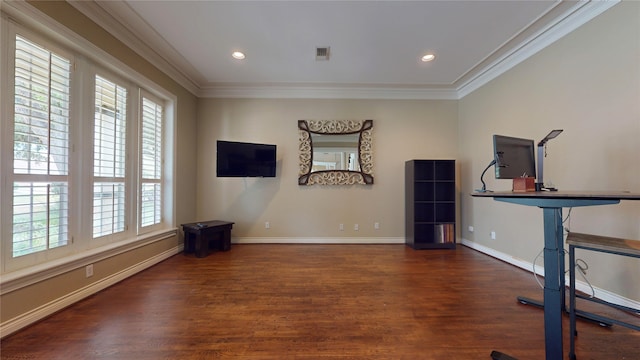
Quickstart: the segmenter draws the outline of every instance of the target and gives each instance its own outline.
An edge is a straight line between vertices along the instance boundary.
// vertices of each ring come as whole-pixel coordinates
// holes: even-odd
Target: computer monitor
[[[535,150],[534,141],[530,139],[526,139],[500,135],[493,135],[494,154],[494,158],[496,162],[495,167],[495,179],[512,179],[522,177],[536,177]]]

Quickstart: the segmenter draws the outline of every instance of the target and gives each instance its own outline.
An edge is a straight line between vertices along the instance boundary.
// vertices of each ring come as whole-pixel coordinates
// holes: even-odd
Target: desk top
[[[635,193],[624,191],[548,191],[526,192],[498,191],[496,192],[486,191],[488,192],[474,192],[470,196],[479,197],[504,198],[521,198],[544,199],[568,199],[591,200],[640,200],[640,193]]]

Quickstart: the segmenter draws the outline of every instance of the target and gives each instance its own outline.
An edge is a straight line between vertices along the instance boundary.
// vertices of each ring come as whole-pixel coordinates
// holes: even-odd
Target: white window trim
[[[11,44],[14,33],[10,30],[13,26],[42,34],[41,38],[52,38],[45,43],[57,43],[56,47],[66,48],[76,55],[76,71],[90,65],[80,60],[84,57],[119,76],[130,79],[140,87],[165,101],[166,126],[165,159],[164,169],[167,177],[163,185],[165,190],[165,205],[163,209],[163,219],[166,225],[162,230],[140,236],[133,235],[124,241],[108,244],[97,248],[87,238],[69,245],[75,246],[73,255],[64,257],[45,263],[40,263],[33,266],[23,267],[8,264],[5,257],[2,262],[0,285],[2,293],[6,292],[5,284],[11,280],[12,290],[28,284],[20,285],[20,279],[28,279],[30,283],[51,277],[62,264],[78,264],[85,258],[93,258],[102,251],[110,252],[116,247],[125,251],[132,246],[156,239],[163,234],[170,236],[176,236],[175,189],[176,170],[175,165],[175,152],[177,140],[175,136],[177,113],[177,97],[154,82],[145,77],[108,53],[49,17],[25,2],[3,2],[0,17],[0,38],[3,44]],[[8,57],[14,55],[5,50],[0,58],[0,83],[3,88],[1,92],[9,91],[13,94],[13,70],[8,63]],[[91,182],[86,181],[76,182],[83,172],[75,169],[69,180],[70,186],[80,185],[82,195],[91,192]],[[11,184],[5,177],[12,170],[7,161],[2,161],[3,186],[0,190],[0,204],[8,192]],[[92,223],[85,218],[77,218],[74,225],[70,224],[70,233],[92,235],[78,224]],[[3,153],[13,152],[12,142],[3,135],[0,139],[0,148]],[[84,137],[90,129],[83,127],[72,136],[71,146]],[[8,96],[2,96],[0,102],[2,110],[1,115],[6,119],[9,112]],[[8,217],[8,211],[2,211],[0,218],[0,228],[12,223]],[[86,114],[86,106],[92,106],[83,100],[83,105],[72,105],[72,111]],[[91,160],[84,159],[80,166],[90,168]],[[2,242],[2,252],[6,258],[8,244]],[[70,199],[70,205],[78,208],[77,197]],[[7,134],[6,122],[2,122],[1,134]],[[72,152],[70,161],[80,165],[74,157],[79,155]],[[77,214],[89,214],[88,209],[84,208]],[[80,91],[78,85],[72,91]]]
[[[3,68],[0,68],[5,79],[0,86],[4,86],[0,93],[9,94],[14,94],[15,78],[15,36],[17,35],[46,45],[47,49],[69,59],[72,67],[76,61],[75,54],[48,40],[38,33],[9,21],[2,16],[1,20],[2,39],[8,51],[4,52],[2,58]],[[10,238],[12,223],[9,211],[5,211],[4,206],[0,216],[0,224],[2,244],[2,266],[0,272],[4,273],[11,270],[27,267],[31,264],[47,262],[77,251],[77,247],[72,240],[72,230],[79,219],[68,217],[68,229],[69,237],[67,245],[18,257],[12,258],[13,249],[11,243],[6,239]],[[49,175],[22,175],[13,173],[12,161],[1,161],[4,165],[2,171],[4,188],[0,189],[2,194],[6,196],[12,193],[12,183],[22,178],[26,181],[48,181]],[[13,121],[5,121],[1,132],[2,150],[2,156],[13,159],[13,134],[14,126]],[[8,101],[14,97],[3,95],[2,99],[3,119],[13,119],[15,109],[13,101]],[[75,185],[71,172],[71,154],[69,160],[69,172],[66,178],[68,189]],[[69,132],[70,146],[74,137],[75,129],[70,125]],[[8,196],[7,201],[0,203],[5,206],[13,203],[13,198]],[[78,78],[71,72],[71,84],[76,83]],[[73,102],[71,102],[69,111],[73,111]],[[73,199],[70,193],[69,207]],[[74,85],[70,85],[72,89]]]

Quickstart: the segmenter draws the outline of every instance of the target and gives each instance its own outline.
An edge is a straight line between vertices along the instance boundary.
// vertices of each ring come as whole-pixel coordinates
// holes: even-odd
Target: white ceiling
[[[169,74],[198,96],[230,97],[241,96],[436,98],[459,98],[582,24],[606,9],[599,2],[553,1],[549,0],[473,1],[267,1],[128,1],[70,1],[75,6]],[[316,47],[330,47],[329,61],[316,61]],[[247,57],[243,61],[234,60],[230,54],[236,50],[244,51]],[[428,63],[421,62],[420,57],[428,52],[434,53],[437,59]]]

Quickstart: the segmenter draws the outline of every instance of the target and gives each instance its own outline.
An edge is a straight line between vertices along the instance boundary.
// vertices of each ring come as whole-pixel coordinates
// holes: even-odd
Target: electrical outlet
[[[474,232],[474,227],[472,226],[468,226],[468,231],[472,233]]]
[[[374,229],[377,230],[381,227],[380,226],[379,222],[375,222],[374,225]]]
[[[359,225],[357,224],[354,225],[354,230],[357,231],[359,230]]]
[[[265,222],[265,229],[269,229],[270,228],[270,224],[267,220],[267,222]]]
[[[93,276],[93,264],[89,264],[91,265],[87,265],[85,269],[86,277],[88,278]]]
[[[490,235],[492,240],[495,240],[496,238],[496,233],[495,231],[491,231]]]
[[[344,231],[344,224],[339,224],[339,229],[340,231]]]

